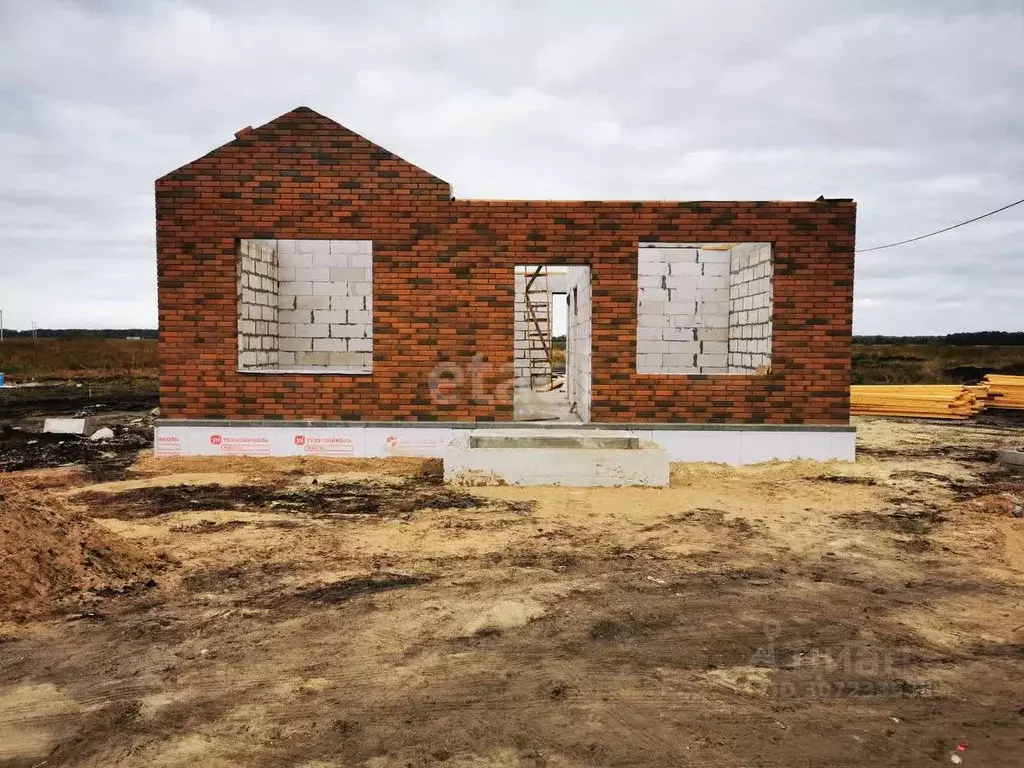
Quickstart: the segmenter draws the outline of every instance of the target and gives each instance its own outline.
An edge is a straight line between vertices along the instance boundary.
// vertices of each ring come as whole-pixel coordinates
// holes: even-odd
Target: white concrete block
[[[699,343],[694,341],[695,331],[696,329],[688,327],[682,328],[667,328],[662,331],[662,336],[663,340],[671,344],[672,351],[686,353],[699,351]]]
[[[637,359],[637,364],[639,372],[661,372],[663,365],[662,354],[638,354]]]
[[[669,343],[659,340],[637,339],[637,353],[640,355],[647,355],[662,354],[671,351],[672,347]]]
[[[329,354],[324,352],[317,352],[304,352],[296,354],[296,364],[302,366],[325,366],[329,365]]]
[[[344,296],[350,294],[349,285],[343,282],[332,281],[330,282],[323,282],[313,283],[311,292],[313,295],[336,296]]]
[[[331,296],[318,296],[310,295],[308,296],[299,296],[295,298],[295,305],[297,309],[316,310],[325,310],[331,308]]]
[[[67,418],[44,418],[43,433],[66,434],[84,434],[85,426],[85,419]]]
[[[365,324],[371,322],[370,312],[365,310],[349,310],[347,313],[347,322],[350,324]]]
[[[352,352],[336,352],[330,354],[330,365],[335,366],[369,366],[372,360],[367,357],[364,353]]]
[[[368,253],[371,241],[367,240],[331,240],[331,253],[340,254],[353,254]]]
[[[680,263],[697,263],[699,256],[697,250],[692,248],[663,248],[658,250],[659,259],[669,264]]]
[[[696,372],[693,354],[675,353],[671,353],[662,355],[663,365],[667,372],[679,373],[684,372]]]
[[[664,276],[668,274],[668,266],[665,262],[642,259],[638,262],[638,276]]]
[[[312,310],[280,310],[278,314],[278,319],[280,323],[290,324],[303,323],[313,323]]]
[[[337,253],[333,252],[327,253],[315,254],[312,259],[312,267],[329,269],[332,268],[345,267],[349,266],[348,261],[348,256],[343,253]]]
[[[698,261],[703,264],[720,264],[728,266],[730,262],[730,251],[720,250],[711,250],[701,249],[698,254]]]
[[[315,310],[313,313],[313,321],[317,323],[325,323],[330,324],[347,322],[346,311],[342,310]]]
[[[369,278],[368,271],[364,268],[342,267],[344,268],[332,268],[330,271],[330,280],[337,282],[346,282],[351,283],[364,282],[368,282]]]
[[[664,283],[665,287],[680,294],[680,296],[687,295],[693,297],[692,300],[697,300],[702,294],[701,286],[699,285],[695,276],[674,275],[664,279]]]
[[[349,338],[347,341],[349,351],[356,352],[372,352],[372,339],[366,338]]]
[[[300,253],[293,251],[287,252],[279,252],[278,259],[278,263],[279,269],[298,268],[312,268],[312,254],[306,253]]]
[[[295,268],[295,281],[300,282],[328,282],[331,278],[331,269],[327,268]]]
[[[688,303],[674,303],[669,306],[670,313],[665,315],[668,327],[680,329],[692,329],[698,326],[700,320],[700,316],[696,312],[698,305],[694,304]]]
[[[641,291],[645,291],[649,289],[654,289],[663,287],[665,285],[663,277],[655,275],[642,275],[638,277],[638,287]]]
[[[669,273],[671,277],[682,276],[696,277],[701,275],[702,266],[695,262],[673,262],[669,264]]]
[[[700,314],[705,318],[705,324],[715,323],[724,326],[729,324],[729,301],[704,301],[699,303],[700,309]],[[715,319],[707,319],[712,317]]]
[[[331,252],[331,241],[327,240],[297,240],[295,247],[296,253],[308,254],[312,255],[319,254],[327,254]]]
[[[364,326],[360,325],[336,324],[330,325],[330,336],[334,338],[360,338],[364,337]]]
[[[728,363],[726,354],[698,354],[696,360],[697,366],[702,369],[712,367],[717,367],[726,368]]]
[[[728,328],[722,327],[706,328],[697,329],[696,336],[698,341],[711,342],[718,342],[727,343],[729,334]]]
[[[312,338],[301,338],[290,336],[282,336],[279,340],[279,347],[281,351],[290,351],[295,352],[308,351],[312,351]]]
[[[333,310],[357,310],[366,309],[366,305],[368,301],[367,297],[357,296],[330,296],[330,308]]]
[[[329,325],[320,323],[302,323],[295,325],[295,336],[305,338],[323,338],[328,336]]]
[[[637,334],[638,348],[641,341],[660,341],[662,340],[665,329],[658,327],[648,327],[638,326]]]
[[[344,352],[348,351],[347,339],[333,338],[315,338],[313,341],[313,350],[319,352]]]
[[[280,282],[279,291],[281,295],[313,295],[313,283],[301,281]]]

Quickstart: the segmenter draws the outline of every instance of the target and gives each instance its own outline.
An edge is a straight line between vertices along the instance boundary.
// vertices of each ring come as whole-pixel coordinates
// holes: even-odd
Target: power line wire
[[[945,228],[923,235],[885,245],[856,250],[855,253],[861,253],[886,249],[928,238],[966,225],[980,220],[996,214],[1018,205],[1024,203],[1024,198],[997,209],[973,218]]]

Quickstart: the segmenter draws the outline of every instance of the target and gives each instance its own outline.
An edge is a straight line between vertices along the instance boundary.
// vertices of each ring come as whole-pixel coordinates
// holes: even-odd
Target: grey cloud
[[[0,300],[8,324],[131,326],[155,324],[152,179],[224,143],[244,124],[259,124],[299,104],[308,104],[455,184],[459,197],[710,199],[853,197],[859,201],[859,243],[864,247],[922,234],[1024,196],[1024,8],[1018,0],[912,2],[901,0],[685,3],[650,0],[631,2],[489,2],[448,0],[365,3],[198,0],[81,0],[74,2],[0,0]],[[1024,276],[1024,212],[1024,206],[990,220],[902,248],[864,254],[858,260],[855,324],[860,333],[921,333],[1024,326],[1024,302],[1014,290]]]

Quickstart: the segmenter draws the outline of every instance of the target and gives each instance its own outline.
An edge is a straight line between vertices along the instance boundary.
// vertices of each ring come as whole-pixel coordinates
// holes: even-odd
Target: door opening
[[[589,266],[550,265],[517,265],[515,269],[514,354],[514,417],[516,421],[582,423],[590,420],[591,361],[591,271]]]

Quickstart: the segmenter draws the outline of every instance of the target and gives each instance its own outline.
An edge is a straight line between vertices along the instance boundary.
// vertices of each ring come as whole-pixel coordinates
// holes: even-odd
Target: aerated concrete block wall
[[[532,283],[530,298],[533,302],[537,323],[531,319],[527,310],[527,286],[536,266],[516,269],[515,280],[514,329],[514,389],[527,390],[550,382],[551,368],[544,343],[550,343],[550,319],[551,315],[550,294],[547,290],[547,277],[543,274]]]
[[[278,289],[278,270],[276,260],[276,245],[275,241],[240,240],[236,266],[237,271],[238,369],[246,369],[277,366],[279,361],[277,293]]]
[[[278,313],[280,340],[279,362],[282,368],[328,367],[336,372],[370,372],[372,364],[372,242],[368,240],[278,240],[279,277]]]
[[[754,373],[760,368],[771,364],[772,316],[772,248],[770,243],[743,243],[734,247],[730,252],[728,367],[730,373]]]
[[[716,374],[728,372],[728,347],[729,251],[699,248],[691,244],[640,243],[638,260],[637,374]]]
[[[590,413],[592,382],[592,292],[590,267],[582,266],[569,266],[567,270],[566,286],[569,299],[567,326],[567,350],[566,385],[570,404],[575,404],[575,411],[583,422],[590,422]]]

